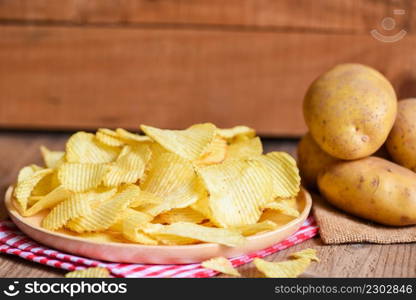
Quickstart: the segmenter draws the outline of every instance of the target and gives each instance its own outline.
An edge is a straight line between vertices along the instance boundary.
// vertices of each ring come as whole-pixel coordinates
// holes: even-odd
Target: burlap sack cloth
[[[381,244],[402,243],[416,242],[416,226],[400,227],[389,227],[370,222],[363,219],[346,214],[331,205],[319,196],[313,193],[313,213],[317,222],[320,227],[320,236],[324,244],[360,243],[365,242]]]

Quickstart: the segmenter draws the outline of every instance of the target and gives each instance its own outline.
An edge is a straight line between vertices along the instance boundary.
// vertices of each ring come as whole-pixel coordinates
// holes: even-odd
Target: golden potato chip
[[[21,182],[31,177],[35,172],[43,169],[43,168],[34,164],[28,166],[26,166],[21,169],[20,170],[18,174],[17,183]]]
[[[69,198],[73,193],[62,186],[58,186],[53,190],[45,196],[40,197],[40,199],[31,206],[28,210],[22,214],[25,216],[32,216],[36,214],[45,209],[48,209],[53,207],[65,200]]]
[[[300,189],[300,180],[299,171],[296,165],[296,161],[288,154],[284,152],[271,152],[267,154],[253,158],[258,161],[265,166],[273,182],[273,198],[278,197],[292,197],[297,195]]]
[[[164,148],[169,151],[176,154],[184,159],[193,161],[199,158],[204,152],[214,139],[216,131],[216,126],[208,122],[203,124],[196,124],[184,130],[164,130],[149,126],[141,125],[141,129],[145,132],[146,135],[150,137]]]
[[[100,267],[91,267],[86,269],[78,270],[66,273],[65,276],[67,278],[109,278],[110,276],[108,269]]]
[[[55,168],[57,167],[65,161],[64,156],[65,156],[65,152],[61,151],[52,151],[47,148],[48,147],[42,146],[40,148],[43,159],[46,167],[49,168]]]
[[[117,188],[113,188],[101,187],[101,186],[95,189],[91,190],[87,192],[82,193],[85,194],[89,200],[92,208],[94,209],[100,205],[108,200],[109,200],[114,197],[117,192]]]
[[[266,220],[267,221],[264,221],[253,224],[242,225],[234,228],[232,228],[240,232],[243,236],[247,236],[254,235],[258,233],[273,230],[277,228],[277,226],[274,222]]]
[[[236,138],[241,137],[253,138],[256,135],[255,130],[249,127],[239,125],[241,126],[236,126],[231,128],[221,129],[217,129],[217,131],[218,135],[224,138],[228,141],[231,141]]]
[[[42,221],[42,227],[51,230],[56,230],[64,226],[69,220],[82,216],[87,215],[91,213],[91,207],[89,202],[86,196],[80,193],[72,195],[69,199],[63,201],[53,208],[49,213]]]
[[[120,147],[126,144],[123,140],[122,141],[115,131],[105,128],[99,128],[95,135],[97,140],[101,143],[108,146],[113,147]]]
[[[223,257],[216,257],[211,259],[204,261],[201,263],[202,267],[213,270],[229,275],[239,277],[241,277],[241,274],[233,267],[231,262],[227,259]]]
[[[201,155],[195,162],[196,165],[201,166],[202,166],[219,163],[223,161],[225,159],[227,151],[227,143],[225,139],[217,135],[214,138]]]
[[[259,258],[255,258],[253,262],[257,269],[267,277],[270,278],[296,278],[305,271],[310,264],[310,259],[305,258],[301,258],[287,261],[277,262],[269,262]]]
[[[46,176],[52,173],[54,171],[51,169],[42,169],[34,171],[31,175],[27,168],[23,172],[27,172],[27,174],[21,172],[20,178],[14,190],[14,198],[15,196],[17,206],[21,213],[26,211],[29,198],[33,190],[38,183]]]
[[[219,228],[212,228],[187,222],[179,222],[168,225],[154,224],[150,223],[145,225],[142,230],[146,233],[150,235],[151,237],[159,235],[170,235],[194,239],[205,242],[211,242],[221,244],[232,247],[238,246],[244,244],[245,238],[240,234],[236,231],[227,229]]]
[[[65,163],[61,165],[58,171],[58,177],[63,187],[69,190],[77,192],[81,192],[86,191],[90,189],[98,187],[101,182],[106,174],[110,170],[106,164],[96,164],[86,163],[82,164],[78,163]]]
[[[117,133],[118,137],[125,141],[127,143],[133,144],[136,143],[145,143],[150,142],[153,140],[147,136],[144,136],[137,134],[132,133],[126,130],[121,128],[117,128],[116,131],[116,135]]]
[[[146,178],[146,180],[140,185],[143,190],[151,193],[163,199],[163,202],[142,211],[153,216],[154,216],[174,208],[181,208],[186,207],[196,202],[200,198],[204,191],[199,183],[198,178],[191,163],[172,153],[164,153],[153,162],[153,166]]]
[[[53,190],[60,185],[59,178],[58,180],[57,172],[54,170],[53,172],[43,177],[34,188],[31,194],[31,196],[44,196]]]
[[[132,200],[130,203],[129,207],[134,208],[138,208],[142,209],[145,207],[149,209],[154,206],[157,205],[161,204],[164,200],[164,199],[154,194],[147,191],[146,191],[141,190],[139,196]]]
[[[120,234],[122,233],[107,232],[109,231],[101,232],[97,232],[77,233],[73,233],[69,231],[65,233],[78,237],[95,242],[102,243],[130,243]]]
[[[294,197],[290,197],[292,198],[278,198],[271,202],[267,203],[263,208],[277,210],[281,212],[283,214],[295,217],[298,217],[300,214],[297,208],[296,198]]]
[[[140,188],[135,185],[131,184],[126,186],[112,198],[102,203],[92,210],[90,214],[74,219],[67,223],[66,227],[71,230],[77,232],[101,231],[107,229],[111,226],[118,220],[119,216],[129,205],[131,201],[140,195]]]
[[[259,220],[259,222],[268,221],[270,221],[274,223],[279,227],[285,225],[296,218],[296,217],[291,216],[284,214],[277,210],[267,209],[265,209]]]
[[[318,257],[316,255],[316,250],[311,248],[307,248],[307,249],[302,250],[291,254],[289,257],[291,258],[298,259],[302,258],[311,259],[309,260],[318,262],[320,261]]]
[[[248,158],[258,156],[262,154],[263,152],[263,147],[261,141],[259,137],[255,137],[255,138],[239,141],[228,146],[227,151],[226,158],[227,160],[231,159],[235,159]]]
[[[119,147],[111,147],[101,143],[99,143],[94,134],[83,132],[77,132],[68,139],[66,146],[66,161],[70,163],[106,163],[113,162],[117,158],[120,151]]]
[[[252,224],[257,222],[262,212],[262,207],[272,199],[272,184],[270,176],[262,165],[258,161],[236,160],[232,160],[220,164],[212,165],[199,169],[198,172],[210,196],[208,201],[199,203],[200,206],[204,204],[209,207],[200,209],[201,212],[209,214],[210,220],[220,227],[234,227],[248,224]]]
[[[132,146],[128,146],[130,145],[124,147],[122,151],[116,161],[109,167],[109,171],[105,175],[103,179],[103,184],[106,186],[117,186],[124,183],[135,183],[143,176],[147,163],[151,156],[151,151],[148,145]]]
[[[157,241],[148,236],[141,231],[141,228],[146,224],[150,222],[154,218],[149,215],[136,211],[132,209],[128,209],[132,212],[123,220],[122,227],[122,234],[127,240],[142,244],[149,245],[158,245]]]
[[[173,210],[168,211],[157,216],[153,221],[153,223],[170,224],[178,222],[181,222],[200,223],[207,218],[203,215],[197,211],[189,207],[184,207],[186,208],[171,209]]]

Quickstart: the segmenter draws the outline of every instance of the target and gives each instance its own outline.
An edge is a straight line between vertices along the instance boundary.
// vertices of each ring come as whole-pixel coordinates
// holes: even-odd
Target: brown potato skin
[[[333,157],[346,160],[351,160],[365,157],[371,155],[379,149],[386,140],[395,120],[397,109],[397,99],[393,88],[389,81],[379,72],[369,67],[358,64],[341,64],[326,72],[313,82],[309,88],[304,99],[303,108],[305,121],[313,138],[322,149]]]
[[[309,132],[303,136],[298,145],[297,151],[298,161],[298,165],[303,185],[311,189],[317,189],[317,182],[316,182],[318,174],[327,166],[335,162],[339,161],[339,159],[333,157],[328,154],[321,149],[313,139]]]
[[[386,142],[387,149],[394,161],[399,164],[416,172],[416,98],[410,98],[398,102],[398,111],[395,123]]]
[[[320,173],[318,177],[318,184],[321,194],[332,204],[340,209],[350,213],[354,215],[386,225],[399,226],[411,225],[416,224],[416,173],[396,164],[377,157],[368,157],[355,161],[339,162],[327,167],[325,171]]]

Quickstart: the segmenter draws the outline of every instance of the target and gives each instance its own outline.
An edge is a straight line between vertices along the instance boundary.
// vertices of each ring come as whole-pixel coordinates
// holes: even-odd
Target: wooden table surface
[[[338,245],[332,246],[323,245],[319,237],[317,237],[301,244],[267,257],[266,260],[277,261],[285,259],[289,253],[309,247],[317,249],[321,262],[312,264],[303,276],[308,277],[416,277],[416,243],[410,244],[385,245],[363,244]],[[68,134],[64,133],[36,133],[8,132],[2,131],[0,135],[0,191],[3,195],[7,186],[15,180],[18,170],[22,167],[31,163],[41,163],[39,151],[39,146],[43,144],[55,150],[62,149]],[[65,271],[26,261],[15,256],[0,254],[0,277],[62,277]],[[294,155],[297,142],[296,140],[264,140],[265,151],[278,150],[286,151]],[[250,263],[238,268],[244,277],[256,277],[260,275]],[[4,217],[4,208],[0,208],[0,218]]]

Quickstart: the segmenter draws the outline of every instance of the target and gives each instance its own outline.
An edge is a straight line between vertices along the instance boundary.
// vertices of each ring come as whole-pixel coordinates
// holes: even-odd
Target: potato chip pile
[[[210,123],[194,125],[184,130],[165,130],[142,125],[141,129],[146,135],[140,135],[121,129],[100,129],[95,133],[77,132],[67,140],[65,151],[53,151],[41,146],[45,167],[34,165],[27,166],[20,170],[14,192],[14,203],[22,216],[32,216],[42,212],[44,216],[41,226],[49,230],[58,231],[99,241],[127,242],[149,245],[177,245],[210,242],[231,246],[241,245],[247,236],[274,229],[298,216],[296,197],[300,188],[300,179],[295,160],[285,152],[274,152],[263,154],[262,144],[252,128],[240,126],[228,129],[220,129]]]

